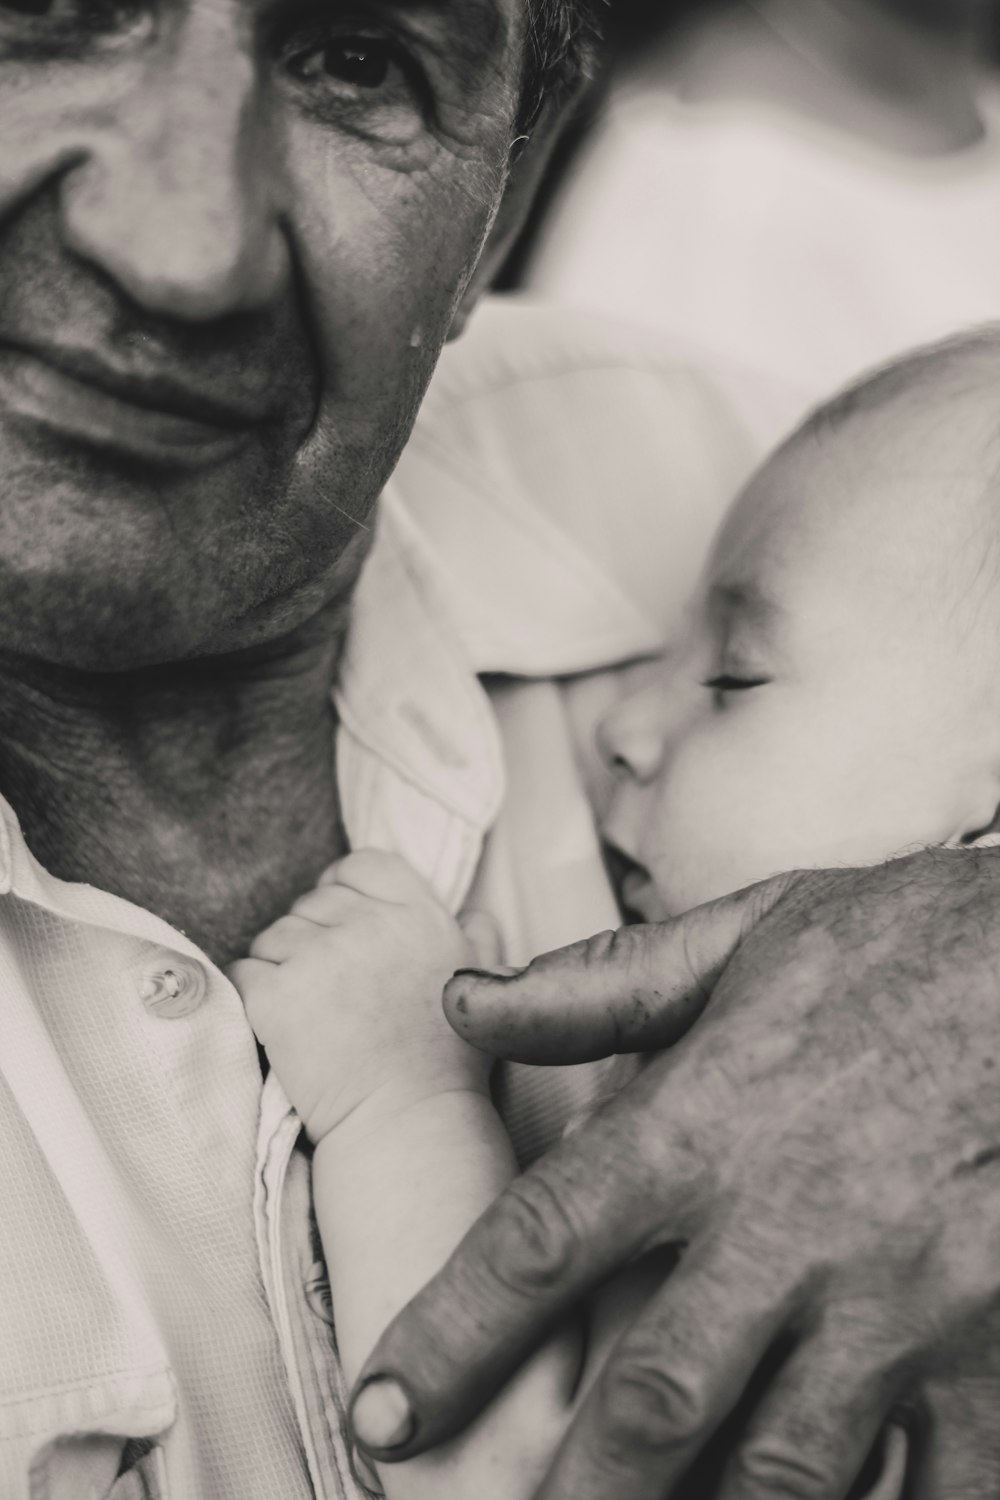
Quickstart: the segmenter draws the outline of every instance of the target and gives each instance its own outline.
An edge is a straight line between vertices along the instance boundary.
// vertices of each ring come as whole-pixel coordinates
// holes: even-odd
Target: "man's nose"
[[[629,776],[640,782],[651,781],[661,769],[666,749],[667,729],[663,688],[659,682],[647,685],[618,704],[603,719],[597,729],[598,747],[602,758],[612,771]]]
[[[111,126],[97,134],[86,157],[67,175],[62,184],[64,230],[69,248],[108,275],[133,302],[148,312],[182,320],[205,321],[260,307],[279,294],[290,272],[289,253],[282,226],[278,171],[251,60],[225,39],[190,36],[181,41],[138,90],[120,103]]]

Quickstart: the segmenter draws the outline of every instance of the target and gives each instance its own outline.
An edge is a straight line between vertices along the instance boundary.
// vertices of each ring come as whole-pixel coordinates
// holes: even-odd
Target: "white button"
[[[203,968],[195,962],[175,956],[164,955],[164,962],[155,968],[151,967],[140,977],[138,987],[139,996],[150,1013],[161,1018],[179,1018],[189,1015],[200,1006],[206,995],[207,983]]]

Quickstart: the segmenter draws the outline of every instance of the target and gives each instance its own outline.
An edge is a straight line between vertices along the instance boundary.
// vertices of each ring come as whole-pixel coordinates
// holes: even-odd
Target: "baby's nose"
[[[664,750],[663,716],[659,693],[652,687],[648,687],[621,702],[603,718],[598,727],[597,738],[599,752],[606,765],[615,773],[628,776],[641,782],[651,780],[661,768]]]

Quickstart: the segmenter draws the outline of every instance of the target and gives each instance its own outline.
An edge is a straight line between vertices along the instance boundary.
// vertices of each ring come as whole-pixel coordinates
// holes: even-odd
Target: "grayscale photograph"
[[[1000,1500],[1000,0],[0,0],[0,1500]]]

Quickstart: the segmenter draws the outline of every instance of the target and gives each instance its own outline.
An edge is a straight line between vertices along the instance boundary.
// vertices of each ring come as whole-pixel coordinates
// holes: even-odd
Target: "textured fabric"
[[[155,916],[107,893],[53,879],[29,855],[10,807],[0,808],[0,1283],[0,1500],[350,1500],[359,1494],[343,1439],[343,1392],[297,1121],[273,1075],[262,1088],[254,1043],[235,989],[194,945]],[[586,812],[586,714],[570,712],[573,684],[548,681],[654,650],[746,457],[743,448],[701,382],[568,317],[488,308],[467,340],[448,351],[409,450],[386,494],[377,541],[361,581],[338,704],[337,770],[351,842],[401,849],[456,909],[481,864],[518,954],[614,919]],[[525,1156],[541,1148],[563,1125],[536,1106],[547,1085],[533,1074],[504,1086]],[[517,703],[496,684],[499,719],[476,674],[485,670],[532,676]],[[662,587],[649,566],[634,567],[636,527],[662,554]],[[583,1104],[598,1084],[578,1069],[565,1109]],[[534,795],[532,766],[555,789],[559,797]],[[615,527],[606,525],[609,476],[615,476]],[[514,909],[520,870],[532,909]],[[504,801],[506,759],[512,764],[512,797]]]

